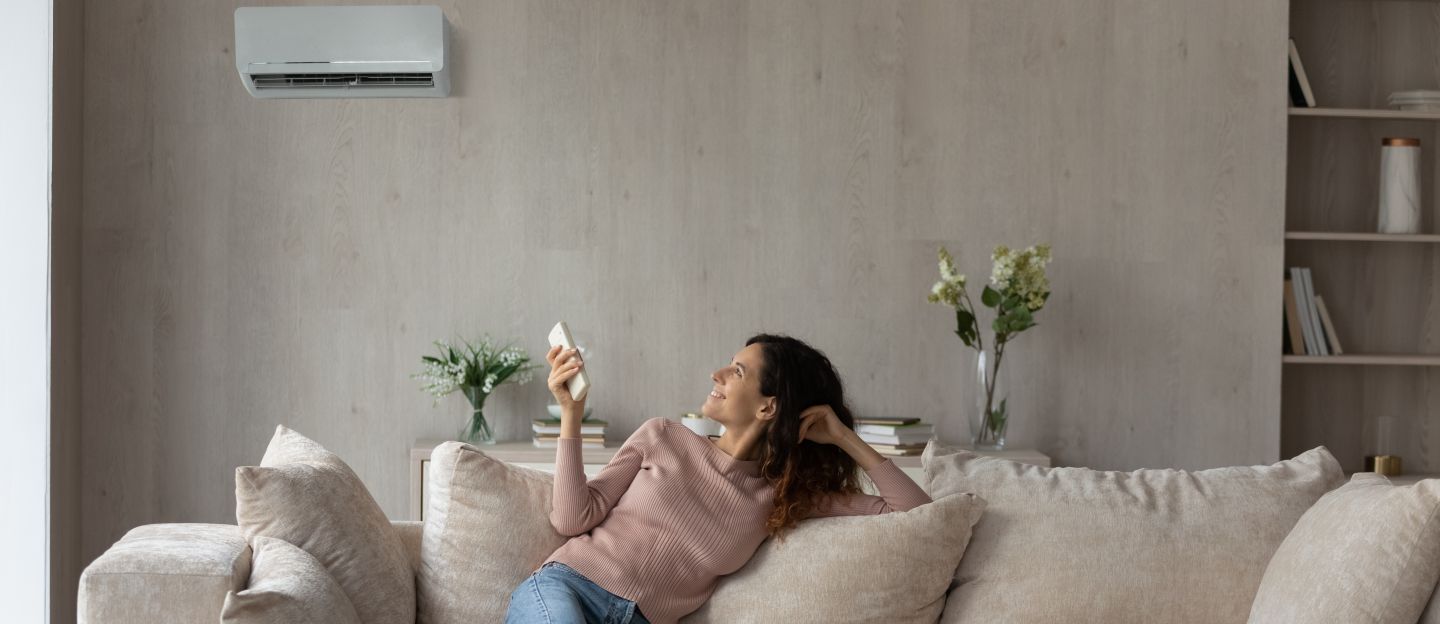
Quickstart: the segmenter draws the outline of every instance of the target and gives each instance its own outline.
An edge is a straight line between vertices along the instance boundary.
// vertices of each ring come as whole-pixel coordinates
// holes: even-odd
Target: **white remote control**
[[[550,346],[561,346],[565,349],[574,349],[576,345],[566,323],[562,321],[556,324],[549,334],[548,338]],[[567,383],[573,401],[581,401],[586,397],[590,383],[585,369],[581,367],[577,374],[571,377]]]

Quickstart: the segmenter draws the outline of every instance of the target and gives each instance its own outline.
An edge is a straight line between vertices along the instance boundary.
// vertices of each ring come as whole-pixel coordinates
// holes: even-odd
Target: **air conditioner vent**
[[[256,89],[328,88],[371,87],[381,88],[388,87],[433,87],[435,83],[433,73],[334,73],[312,74],[251,74]]]

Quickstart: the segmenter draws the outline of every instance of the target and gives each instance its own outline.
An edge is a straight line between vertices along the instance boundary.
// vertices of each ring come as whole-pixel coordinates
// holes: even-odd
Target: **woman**
[[[587,482],[583,469],[579,431],[585,402],[572,401],[565,384],[584,364],[575,353],[552,348],[546,356],[551,368],[547,384],[562,408],[562,432],[558,443],[551,524],[569,539],[511,594],[507,624],[554,623],[672,624],[707,601],[719,577],[742,568],[766,537],[779,536],[805,518],[899,512],[930,502],[929,496],[889,460],[864,443],[855,432],[839,376],[825,355],[792,337],[763,334],[750,338],[730,363],[711,374],[715,384],[701,412],[726,426],[718,441],[698,435],[677,422],[660,417],[649,419],[628,439],[602,471]],[[856,465],[866,471],[882,496],[861,494]]]

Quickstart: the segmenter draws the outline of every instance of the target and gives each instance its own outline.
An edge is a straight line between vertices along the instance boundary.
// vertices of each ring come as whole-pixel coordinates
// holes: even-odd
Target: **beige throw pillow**
[[[1298,522],[1271,559],[1250,613],[1250,622],[1257,624],[1305,623],[1368,624],[1414,624],[1421,615],[1440,576],[1440,479],[1425,480],[1411,486],[1396,487],[1384,476],[1373,473],[1358,473],[1345,485],[1321,498]]]
[[[553,530],[549,520],[554,475],[493,459],[471,445],[451,441],[434,448],[429,466],[429,493],[421,543],[418,576],[418,621],[422,624],[468,624],[503,621],[511,592],[568,539]]]
[[[356,474],[339,458],[311,440],[283,426],[278,426],[260,466],[236,468],[236,490],[237,522],[253,547],[258,536],[278,538],[302,549],[319,561],[344,591],[363,624],[411,624],[415,615],[415,577],[398,534]]]
[[[1047,468],[987,457],[932,441],[922,455],[928,490],[935,497],[970,491],[987,500],[986,515],[978,522],[942,615],[941,622],[1022,622],[1113,623],[1146,622],[1222,624],[1245,622],[1268,560],[1296,522],[1317,499],[1344,480],[1340,466],[1323,446],[1270,466],[1232,467],[1198,471],[1161,469],[1114,472],[1074,468]]]
[[[932,624],[943,608],[950,581],[971,537],[972,528],[985,510],[985,502],[972,494],[956,494],[906,511],[869,516],[818,518],[800,523],[783,541],[772,538],[765,541],[744,568],[721,578],[712,596],[698,611],[680,620],[686,624],[790,622],[822,622],[833,624],[872,622]]]
[[[252,571],[246,589],[228,592],[221,613],[222,624],[292,624],[302,622],[313,624],[359,624],[360,620],[344,591],[315,558],[297,547],[279,539],[258,536],[253,539]]]

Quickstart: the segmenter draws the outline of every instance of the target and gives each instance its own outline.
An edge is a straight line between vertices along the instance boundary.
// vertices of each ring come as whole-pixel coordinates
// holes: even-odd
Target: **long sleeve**
[[[558,438],[557,453],[550,521],[555,530],[565,536],[574,536],[584,533],[603,521],[615,504],[630,486],[640,468],[647,449],[653,447],[660,423],[651,418],[631,435],[601,471],[592,479],[587,480],[583,465],[581,438]]]
[[[932,498],[889,458],[865,472],[879,490],[880,496],[865,494],[833,495],[821,501],[811,518],[824,517],[882,514],[897,511],[906,511],[931,502]]]

